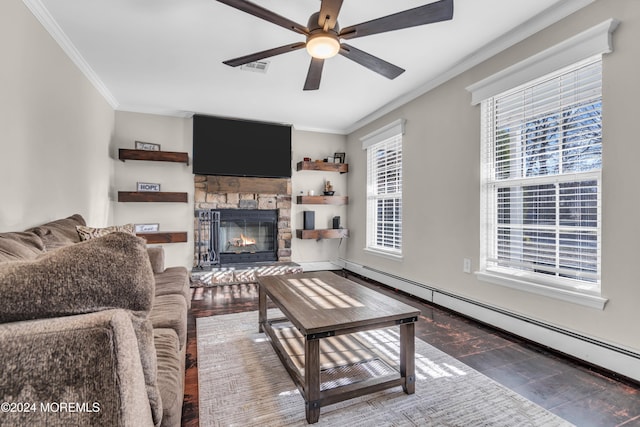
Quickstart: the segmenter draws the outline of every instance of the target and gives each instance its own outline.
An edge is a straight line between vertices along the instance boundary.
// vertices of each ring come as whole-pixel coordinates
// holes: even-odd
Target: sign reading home
[[[137,185],[137,191],[142,192],[160,192],[160,184],[158,183],[150,183],[138,182]]]
[[[159,230],[159,224],[157,223],[152,223],[150,224],[135,224],[135,232],[137,233],[154,232],[158,232]]]
[[[158,144],[140,141],[135,141],[135,148],[140,150],[151,151],[160,151],[160,147],[162,147]]]

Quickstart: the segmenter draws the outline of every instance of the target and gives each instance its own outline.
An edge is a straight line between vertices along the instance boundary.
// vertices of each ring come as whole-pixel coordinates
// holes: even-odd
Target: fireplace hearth
[[[202,269],[212,267],[217,267],[232,264],[269,262],[278,260],[278,244],[277,240],[278,232],[278,210],[242,209],[200,209],[195,212],[197,220],[196,231],[197,267]]]

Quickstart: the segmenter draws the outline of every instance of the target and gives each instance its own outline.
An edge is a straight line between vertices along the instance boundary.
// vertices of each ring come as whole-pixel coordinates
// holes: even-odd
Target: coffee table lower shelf
[[[405,393],[412,394],[415,390],[415,381],[412,368],[409,376],[403,375],[399,362],[390,360],[382,353],[358,339],[356,332],[341,336],[340,345],[346,355],[341,361],[339,353],[331,353],[331,363],[327,363],[324,352],[320,348],[324,339],[331,340],[334,334],[309,338],[302,335],[285,317],[265,321],[260,324],[260,330],[268,336],[276,353],[299,390],[305,401],[307,420],[311,424],[318,421],[320,408],[331,404],[398,386],[402,386]],[[413,344],[413,322],[418,319],[411,319],[401,326],[401,330],[405,330],[404,336],[410,333]],[[310,381],[305,381],[306,365],[318,367],[316,376],[310,373]],[[370,364],[375,364],[375,368],[382,375],[371,376],[370,372],[366,375],[362,375]],[[413,345],[410,350],[413,354]]]

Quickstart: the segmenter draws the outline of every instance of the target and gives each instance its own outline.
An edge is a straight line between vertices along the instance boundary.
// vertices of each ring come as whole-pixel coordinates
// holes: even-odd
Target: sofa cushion
[[[149,319],[144,319],[131,313],[132,324],[138,341],[139,354],[142,366],[149,403],[151,408],[154,425],[159,427],[162,417],[162,401],[160,391],[158,387],[157,366],[157,357],[153,337],[153,327]]]
[[[165,255],[164,248],[160,246],[153,247],[148,247],[147,249],[150,260],[152,267],[154,273],[160,273],[164,272],[165,268]]]
[[[190,287],[188,270],[184,267],[179,266],[167,268],[163,273],[155,274],[155,278],[156,282],[155,287],[155,295],[158,296],[173,294],[182,295],[187,303],[187,308],[190,308]]]
[[[45,249],[42,239],[33,232],[9,232],[5,233],[0,233],[0,262],[8,261],[25,260],[33,259],[42,254]]]
[[[3,368],[0,372],[0,381],[3,400],[9,402],[77,402],[88,405],[88,411],[42,411],[39,406],[34,412],[4,412],[0,417],[2,426],[81,426],[97,425],[108,426],[125,425],[152,426],[152,418],[141,366],[136,338],[128,313],[124,310],[106,310],[101,312],[57,318],[0,324],[0,337]]]
[[[180,349],[186,344],[187,324],[187,308],[185,298],[181,295],[170,294],[168,295],[157,296],[154,300],[154,304],[149,316],[154,329],[159,328],[169,328],[174,330],[179,338]]]
[[[83,225],[77,225],[76,229],[81,241],[84,241],[99,237],[101,237],[114,232],[122,232],[130,234],[135,235],[135,229],[134,224],[127,224],[123,225],[117,225],[100,228],[95,227],[91,227]]]
[[[75,214],[69,217],[50,222],[27,230],[33,232],[41,238],[47,251],[50,251],[65,246],[80,242],[80,238],[76,229],[76,225],[87,225],[84,219],[80,214]]]
[[[160,328],[156,328],[153,333],[157,357],[158,373],[158,384],[160,391],[163,411],[162,424],[163,427],[179,427],[181,424],[182,410],[182,406],[184,394],[184,361],[181,357],[180,347],[178,337],[173,329]]]

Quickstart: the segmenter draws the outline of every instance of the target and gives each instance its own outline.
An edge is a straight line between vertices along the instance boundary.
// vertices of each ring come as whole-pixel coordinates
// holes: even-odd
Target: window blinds
[[[368,208],[367,223],[367,247],[376,250],[400,254],[402,246],[402,135],[398,134],[382,141],[368,146],[367,151],[367,172],[368,176],[367,197]]]
[[[530,272],[539,277],[560,279],[559,283],[576,280],[588,284],[586,288],[600,287],[600,243],[602,135],[601,55],[569,67],[483,101],[483,196],[486,212],[486,268],[505,268],[514,272]]]

